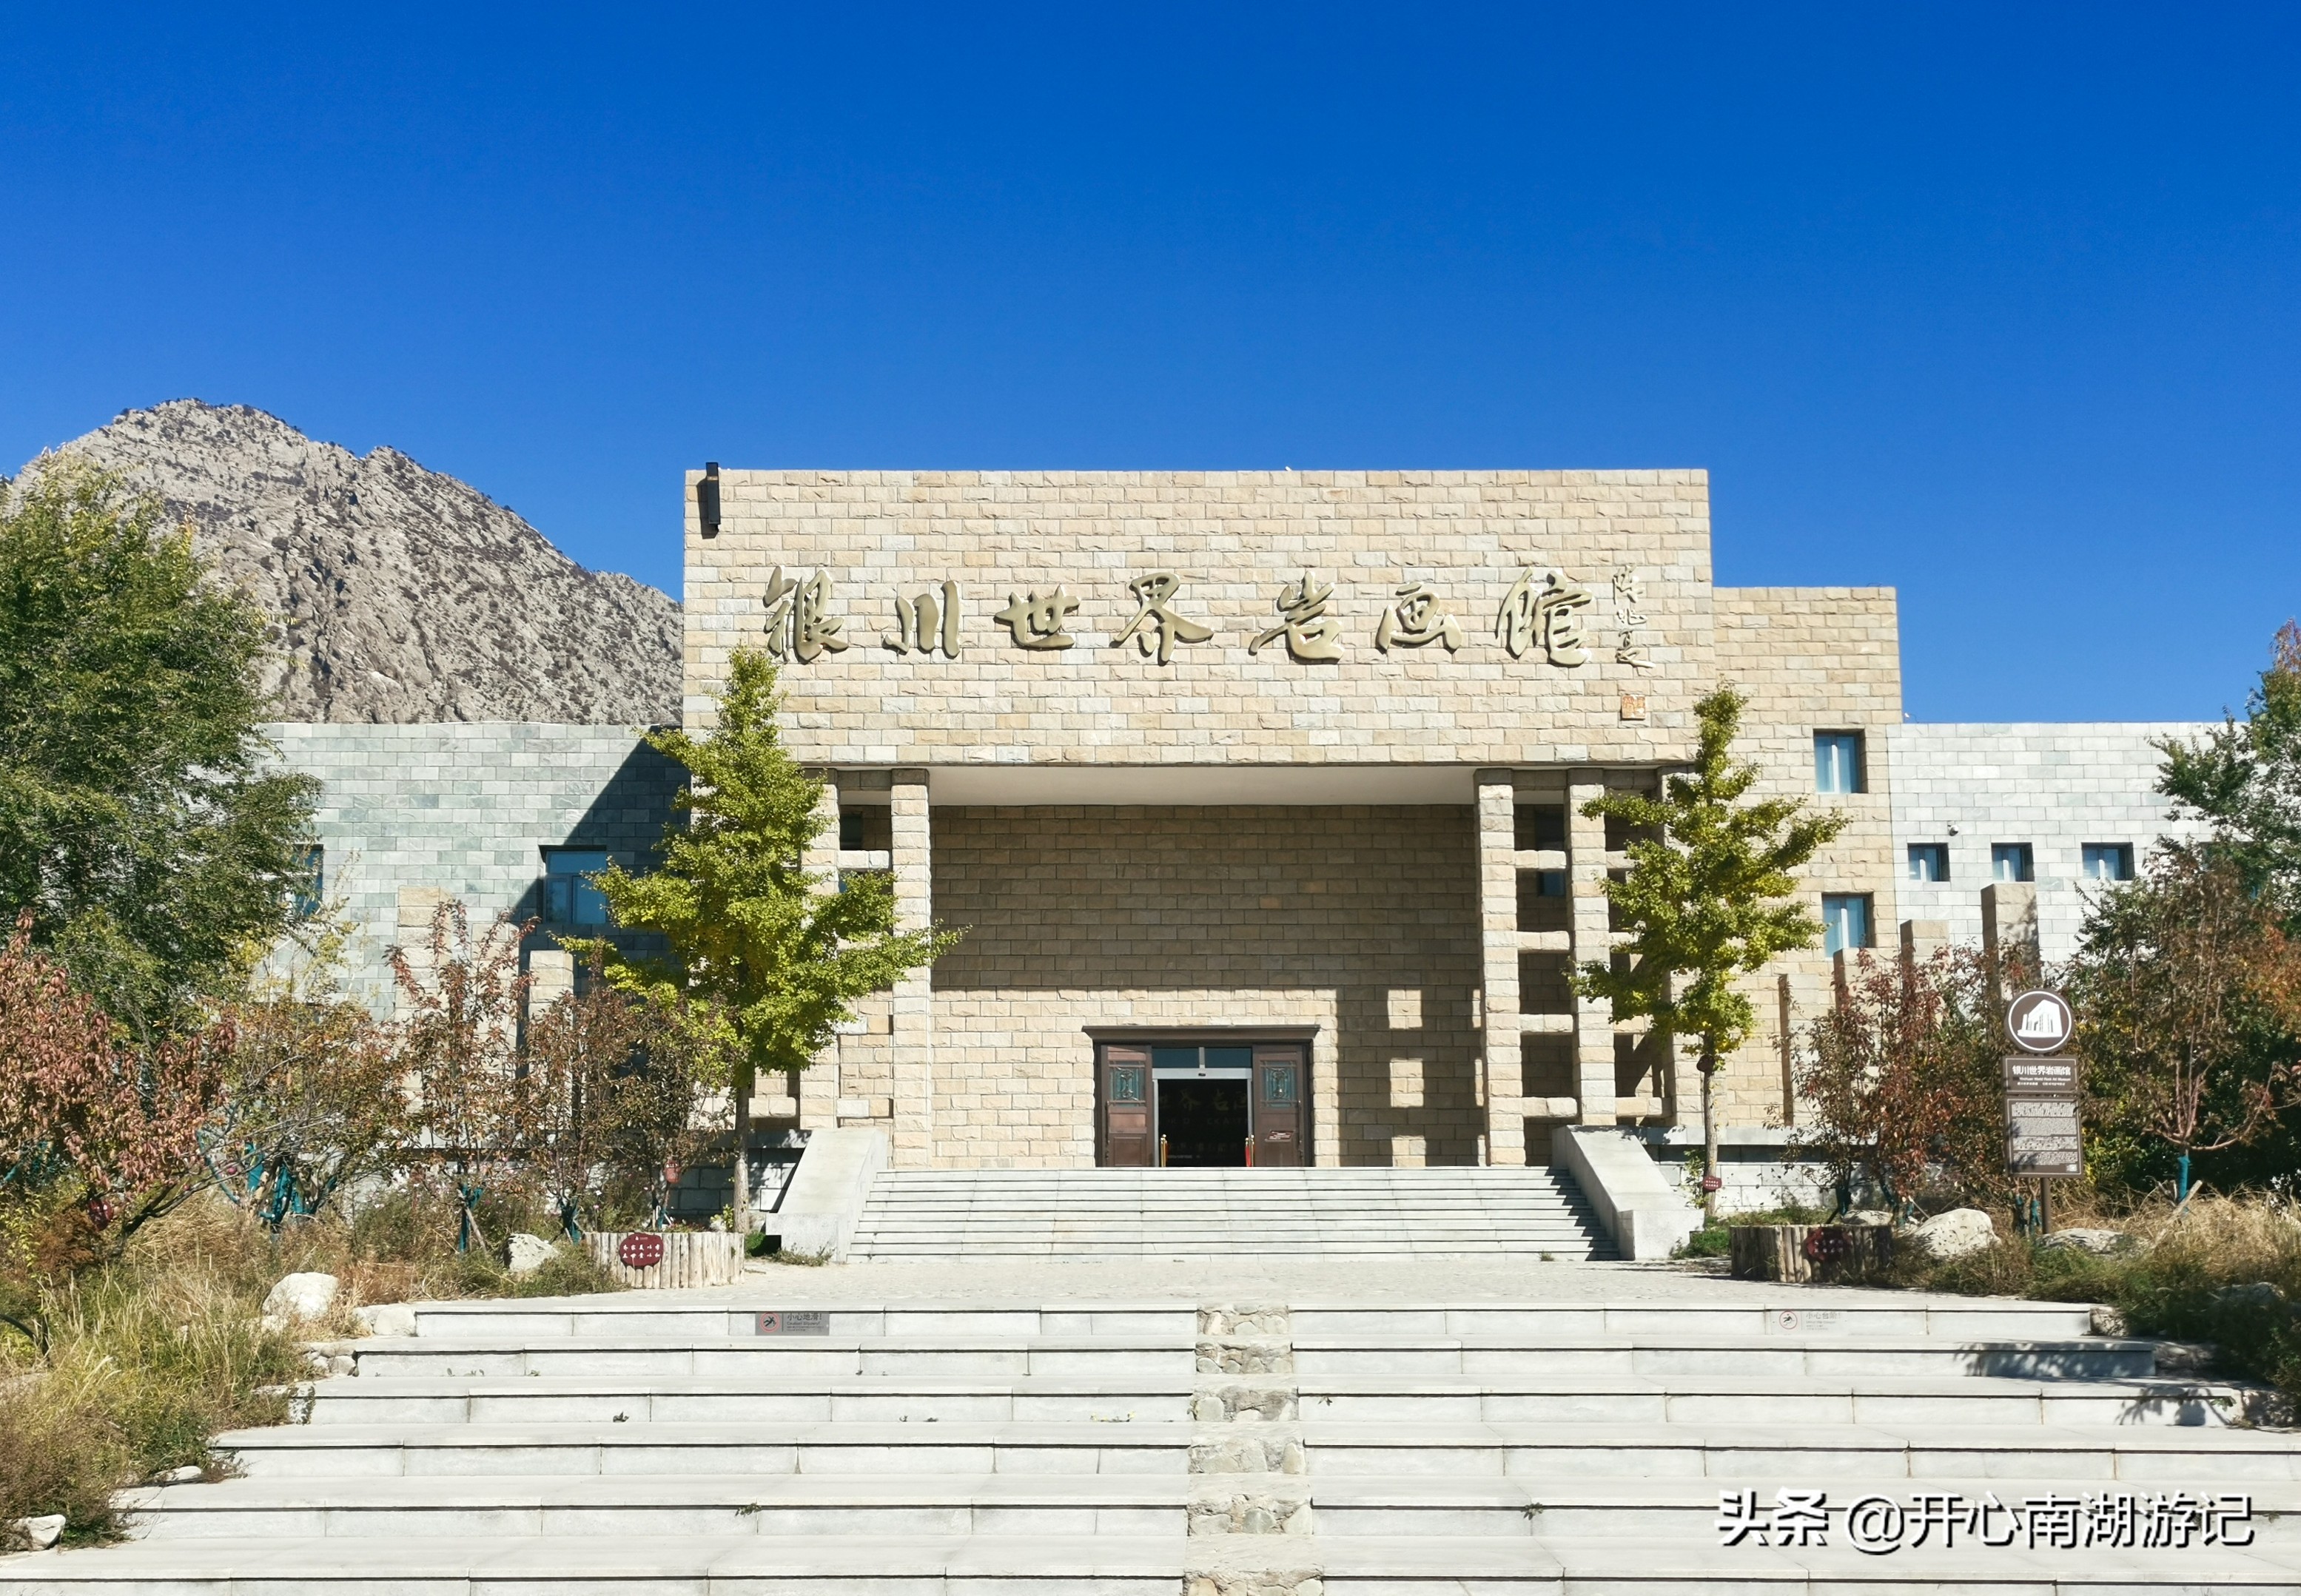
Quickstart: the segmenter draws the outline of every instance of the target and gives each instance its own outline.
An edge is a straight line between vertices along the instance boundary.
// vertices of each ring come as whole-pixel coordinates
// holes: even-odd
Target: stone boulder
[[[1998,1242],[1992,1221],[1987,1213],[1974,1208],[1958,1208],[1937,1215],[1917,1225],[1910,1233],[1910,1241],[1922,1255],[1937,1262],[1949,1261],[1985,1251]]]
[[[412,1337],[417,1333],[414,1311],[411,1304],[395,1303],[363,1307],[355,1310],[355,1316],[363,1333],[370,1336]]]
[[[263,1307],[264,1328],[279,1333],[293,1329],[298,1322],[319,1321],[332,1308],[340,1290],[337,1276],[322,1272],[301,1272],[286,1274],[270,1290]]]
[[[55,1545],[68,1522],[64,1514],[49,1514],[16,1519],[6,1526],[12,1537],[23,1546],[34,1550],[45,1550]]]
[[[515,1276],[530,1274],[540,1269],[551,1259],[555,1251],[553,1244],[536,1235],[526,1233],[514,1233],[508,1238],[506,1249],[506,1260],[509,1272]]]
[[[2272,1283],[2256,1282],[2222,1287],[2212,1293],[2212,1300],[2217,1308],[2276,1312],[2288,1309],[2288,1300],[2283,1290]]]
[[[2125,1233],[2104,1228],[2073,1228],[2051,1232],[2037,1240],[2038,1248],[2047,1250],[2081,1250],[2098,1256],[2108,1256],[2127,1250],[2133,1245],[2133,1238]]]

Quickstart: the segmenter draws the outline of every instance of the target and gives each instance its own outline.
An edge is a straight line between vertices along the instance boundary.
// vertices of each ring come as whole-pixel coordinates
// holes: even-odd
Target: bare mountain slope
[[[191,523],[199,549],[275,617],[277,715],[285,720],[372,722],[519,720],[578,723],[674,723],[680,715],[681,614],[676,601],[622,574],[589,572],[567,558],[519,516],[457,479],[430,472],[389,447],[360,457],[251,407],[184,400],[132,412],[65,446],[161,497],[172,517]]]

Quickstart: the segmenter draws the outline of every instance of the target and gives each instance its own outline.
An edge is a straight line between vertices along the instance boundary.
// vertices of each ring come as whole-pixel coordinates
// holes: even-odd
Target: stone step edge
[[[2198,1425],[1908,1425],[1818,1422],[1795,1426],[1703,1422],[1503,1421],[1470,1425],[1309,1419],[1286,1421],[1309,1447],[1341,1450],[1417,1448],[1450,1450],[1586,1451],[1595,1445],[1622,1450],[2050,1452],[2163,1454],[2195,1452],[2270,1457],[2301,1454],[2301,1432]],[[222,1432],[210,1441],[218,1450],[328,1450],[416,1448],[440,1450],[607,1446],[655,1450],[682,1444],[833,1447],[884,1446],[1187,1447],[1195,1440],[1231,1433],[1230,1426],[1176,1417],[1117,1424],[1089,1420],[943,1420],[933,1423],[881,1420],[638,1421],[490,1422],[410,1421],[388,1425],[290,1425]]]
[[[997,1579],[1137,1578],[1143,1591],[1224,1596],[1246,1588],[1223,1576],[1269,1569],[1324,1579],[1327,1589],[1345,1593],[1360,1581],[1383,1580],[1386,1589],[1427,1583],[1434,1596],[1460,1590],[1462,1577],[1557,1593],[1565,1576],[1576,1590],[1731,1590],[1746,1583],[1780,1592],[1854,1573],[1861,1588],[1923,1596],[1963,1596],[2000,1584],[2026,1592],[2189,1586],[2199,1573],[2195,1552],[2121,1552],[2088,1566],[2066,1557],[2051,1567],[2025,1554],[1909,1551],[1875,1559],[1844,1550],[1758,1552],[1745,1568],[1669,1547],[1624,1551],[1618,1542],[1561,1537],[1328,1537],[1313,1535],[1263,1537],[1043,1537],[1035,1542],[973,1537],[766,1540],[754,1537],[691,1537],[615,1557],[589,1543],[570,1555],[553,1544],[441,1537],[412,1553],[402,1542],[347,1537],[205,1541],[37,1554],[0,1561],[0,1592],[43,1591],[60,1585],[131,1591],[140,1584],[214,1596],[364,1583],[452,1596],[482,1577],[492,1591],[529,1583],[552,1589],[647,1589],[647,1576],[841,1578],[962,1575],[995,1590]],[[2215,1589],[2291,1591],[2301,1575],[2292,1564],[2228,1553],[2206,1575]]]
[[[1654,1480],[1601,1476],[1570,1480],[1533,1475],[1322,1475],[1313,1472],[1072,1475],[979,1473],[734,1474],[674,1475],[523,1475],[236,1478],[215,1483],[137,1487],[117,1493],[117,1503],[138,1517],[324,1510],[331,1513],[463,1512],[529,1508],[730,1510],[762,1506],[900,1508],[931,1505],[1172,1506],[1245,1492],[1275,1491],[1317,1503],[1409,1510],[1455,1507],[1492,1509],[1545,1505],[1626,1511],[1715,1509],[1720,1491],[1781,1485],[1851,1492],[1920,1490],[1964,1497],[2095,1494],[2121,1486],[2143,1494],[2186,1489],[2196,1496],[2250,1493],[2263,1511],[2301,1517],[2301,1479],[2231,1476],[2188,1481],[2076,1475],[1992,1475],[1836,1473],[1825,1480],[1762,1471]]]
[[[618,1299],[537,1299],[534,1305],[493,1299],[469,1304],[421,1302],[408,1305],[420,1322],[429,1319],[552,1320],[742,1316],[762,1312],[816,1312],[868,1318],[932,1319],[1189,1317],[1195,1323],[1198,1303],[1011,1303],[990,1299],[980,1306],[905,1302],[877,1304],[792,1295],[751,1295],[706,1301],[659,1301],[633,1295]],[[2075,1326],[2063,1339],[2091,1339],[2089,1306],[2054,1305],[2049,1308],[1862,1305],[1816,1308],[1793,1300],[1765,1307],[1735,1304],[1689,1304],[1677,1309],[1571,1302],[1551,1305],[1467,1301],[1377,1306],[1319,1302],[1273,1303],[1309,1317],[1349,1316],[1376,1319],[1458,1315],[1535,1319],[1621,1318],[1669,1324],[1711,1321],[1749,1322],[1753,1331],[1778,1335],[1766,1322],[1780,1313],[1828,1314],[1839,1322],[1880,1319],[1908,1320],[2044,1321]]]

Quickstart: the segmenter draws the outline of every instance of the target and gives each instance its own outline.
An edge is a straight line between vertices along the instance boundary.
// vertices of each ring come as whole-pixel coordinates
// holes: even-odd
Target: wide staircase
[[[852,1247],[857,1258],[1207,1257],[1288,1253],[1402,1257],[1453,1257],[1515,1253],[1576,1260],[1614,1256],[1571,1178],[1545,1168],[1368,1168],[1293,1169],[1217,1168],[889,1171],[876,1177]]]
[[[308,1422],[223,1437],[244,1477],[145,1492],[137,1540],[117,1547],[0,1558],[0,1594],[471,1596],[553,1592],[917,1596],[1430,1596],[1466,1592],[2021,1592],[2301,1589],[2301,1441],[2227,1425],[2229,1391],[2154,1377],[2151,1344],[2088,1338],[2082,1307],[1781,1293],[1780,1300],[1487,1304],[1196,1301],[808,1305],[748,1291],[423,1307],[415,1337],[358,1343],[356,1375],[316,1383],[303,1402]]]

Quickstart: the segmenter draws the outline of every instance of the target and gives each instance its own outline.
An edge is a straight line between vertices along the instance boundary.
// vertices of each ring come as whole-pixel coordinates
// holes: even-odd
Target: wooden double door
[[[1302,1042],[1153,1040],[1097,1043],[1099,1161],[1103,1166],[1142,1167],[1300,1166],[1308,1164],[1308,1047]]]

